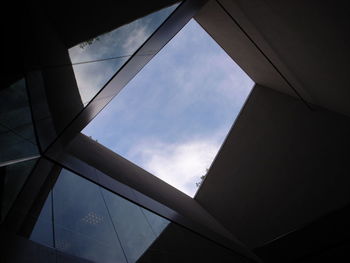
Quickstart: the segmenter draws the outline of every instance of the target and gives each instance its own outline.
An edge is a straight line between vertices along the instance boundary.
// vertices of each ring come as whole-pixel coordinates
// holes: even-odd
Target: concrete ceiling
[[[350,146],[350,142],[347,138],[350,131],[350,121],[345,115],[350,116],[350,89],[348,81],[350,62],[349,36],[350,26],[349,10],[345,1],[335,1],[219,0],[210,2],[197,14],[196,19],[203,27],[258,85],[247,102],[210,169],[205,180],[195,198],[206,209],[243,242],[251,248],[258,247],[299,228],[325,214],[340,208],[350,202],[349,190],[347,150]]]
[[[43,24],[49,23],[53,28],[67,48],[109,31],[143,16],[178,2],[175,0],[160,0],[152,1],[152,5],[145,1],[128,1],[128,5],[122,1],[104,0],[88,2],[86,1],[51,1],[32,0],[21,3],[15,2],[8,2],[3,9],[4,13],[13,14],[13,19],[9,20],[8,16],[2,16],[3,32],[6,41],[3,41],[4,46],[3,59],[4,71],[1,78],[1,84],[0,89],[7,87],[17,80],[24,77],[25,72],[38,68],[39,62],[33,51],[32,39],[41,36],[37,36],[36,27],[36,23]],[[45,22],[42,17],[46,18]]]
[[[308,102],[319,105],[334,111],[350,116],[350,89],[348,80],[350,65],[350,27],[349,8],[346,1],[301,1],[253,0],[249,1],[239,0],[220,0],[218,1],[210,1],[204,9],[197,15],[196,19],[214,38],[239,65],[247,72],[256,83],[272,88],[290,95],[296,95],[292,87]],[[291,85],[286,84],[286,79]]]
[[[73,46],[81,42],[97,36],[103,33],[107,32],[127,23],[178,2],[178,0],[154,0],[151,5],[146,1],[128,1],[128,4],[122,1],[109,0],[95,1],[69,1],[69,3],[65,3],[61,1],[41,1],[40,5],[43,11],[48,14],[48,17],[53,25],[64,41],[67,47]]]
[[[350,203],[350,192],[349,161],[348,150],[350,146],[350,119],[342,115],[325,110],[311,111],[301,102],[292,97],[264,87],[256,86],[252,92],[230,133],[211,166],[204,182],[195,197],[197,201],[240,240],[250,248],[261,246],[275,239],[299,228],[326,214],[342,207]]]

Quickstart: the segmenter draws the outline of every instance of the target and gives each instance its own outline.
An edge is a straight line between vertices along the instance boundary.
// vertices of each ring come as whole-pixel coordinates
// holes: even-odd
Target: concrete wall
[[[278,237],[296,229],[309,222],[329,212],[342,207],[350,201],[349,153],[350,139],[350,121],[347,117],[322,109],[310,110],[300,101],[287,95],[257,85],[253,91],[219,153],[195,199],[229,230],[250,247],[257,247]]]
[[[223,48],[248,74],[255,82],[290,95],[296,95],[293,89],[297,91],[305,100],[336,112],[350,116],[350,109],[348,101],[350,90],[348,86],[348,74],[350,65],[349,36],[350,20],[348,14],[350,10],[346,1],[339,1],[335,4],[331,0],[318,1],[314,0],[302,1],[286,0],[282,1],[270,0],[220,0],[216,1],[212,0],[197,14],[196,19]],[[285,79],[292,85],[286,85]]]
[[[188,230],[182,228],[175,224],[170,223],[163,231],[137,262],[139,263],[160,262],[174,263],[183,262],[193,262],[210,263],[214,262],[227,263],[231,262],[240,263],[252,263],[256,261],[237,254],[232,251],[218,245]]]
[[[0,256],[0,262],[7,263],[88,263],[92,261],[90,261],[75,257],[61,252],[55,249],[41,245],[32,241],[19,236],[1,232],[1,240],[4,248]]]

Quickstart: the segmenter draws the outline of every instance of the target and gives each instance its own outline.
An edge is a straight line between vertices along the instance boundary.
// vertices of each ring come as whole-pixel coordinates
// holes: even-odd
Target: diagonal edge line
[[[87,107],[95,101],[99,95],[109,84],[112,80],[116,78],[119,73],[136,57],[141,55],[144,56],[153,56],[158,52],[156,51],[155,50],[154,54],[145,55],[141,53],[142,54],[138,54],[142,49],[159,31],[170,19],[187,1],[183,1],[182,3],[178,5],[175,9],[158,27],[143,43],[134,53],[123,65],[105,84],[89,102],[82,110],[78,112],[74,118],[70,121],[56,137],[43,151],[44,153],[49,151],[57,141],[61,138],[68,128],[72,126],[72,125],[81,115],[87,108]],[[165,43],[166,44],[173,36]],[[203,3],[207,1],[203,0]],[[148,62],[147,63],[142,66],[145,66]],[[108,103],[104,106],[105,107]]]
[[[238,22],[227,10],[220,2],[221,1],[217,0],[216,1],[221,8],[231,19],[236,25],[243,33],[256,48],[271,65],[277,72],[287,84],[299,98],[306,106],[309,109],[313,111],[314,110],[311,106],[301,95],[297,90],[289,81],[277,67],[271,60],[258,45],[243,28]]]

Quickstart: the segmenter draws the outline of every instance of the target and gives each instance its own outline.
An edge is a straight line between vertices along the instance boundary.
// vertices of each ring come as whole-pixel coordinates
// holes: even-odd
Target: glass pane
[[[30,160],[13,164],[11,165],[0,167],[0,191],[1,209],[1,213],[0,222],[4,219],[16,198],[19,193],[38,159]]]
[[[169,221],[143,208],[141,208],[143,213],[145,216],[152,229],[153,233],[158,237],[163,231],[166,228],[169,223]]]
[[[167,225],[169,221],[154,214],[148,211],[147,212],[148,216],[146,216],[146,210],[114,194],[104,189],[101,190],[103,194],[112,219],[126,255],[129,263],[137,261],[142,255],[152,244],[159,234]]]
[[[30,109],[25,84],[25,80],[22,79],[5,89],[0,90],[0,164],[7,161],[26,157],[34,155],[38,153],[32,122]]]
[[[126,262],[124,255],[102,197],[98,186],[80,177],[63,169],[53,189],[54,221],[54,228],[56,248],[60,251],[97,262]]]
[[[88,103],[104,85],[122,66],[147,39],[175,9],[177,4],[146,16],[88,41],[80,44],[69,49],[69,53],[73,67],[80,94],[84,105]]]
[[[190,196],[194,195],[221,146],[251,90],[254,83],[245,73],[200,26],[197,22],[191,20],[127,85],[89,124],[82,132],[119,154]]]
[[[30,239],[47,246],[52,246],[61,251],[79,257],[98,262],[136,262],[152,244],[169,223],[169,221],[115,194],[89,181],[66,170],[62,170],[43,207],[31,234]],[[52,226],[52,221],[54,225],[54,232]],[[53,211],[51,205],[53,203]]]
[[[80,95],[84,106],[86,106],[89,102],[98,92],[104,85],[114,74],[128,59],[129,57],[123,58],[96,62],[83,64],[73,65],[73,69],[79,90]]]
[[[41,211],[37,221],[30,236],[30,240],[32,240],[38,243],[45,245],[45,246],[54,247],[53,233],[52,218],[52,192],[50,192],[47,198]]]

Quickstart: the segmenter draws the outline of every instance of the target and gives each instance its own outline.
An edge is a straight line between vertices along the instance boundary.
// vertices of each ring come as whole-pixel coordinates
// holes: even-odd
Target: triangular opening
[[[201,182],[219,150],[252,88],[254,83],[246,74],[202,28],[196,21],[192,19],[127,85],[82,132],[122,156],[190,196],[194,196]]]

